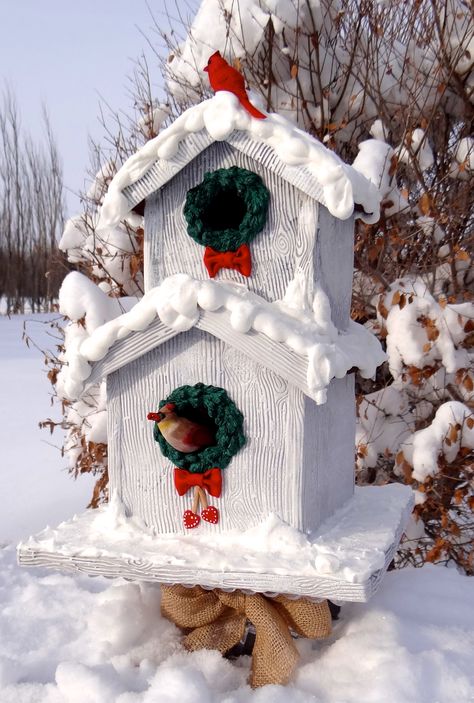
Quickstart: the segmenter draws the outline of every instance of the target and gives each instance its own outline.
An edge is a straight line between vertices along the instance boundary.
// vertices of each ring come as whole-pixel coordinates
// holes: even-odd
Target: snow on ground
[[[56,430],[52,437],[47,430],[40,430],[38,426],[39,421],[52,416],[58,418],[57,410],[50,405],[51,386],[47,378],[42,356],[38,350],[22,342],[23,325],[25,321],[28,332],[40,349],[53,350],[57,342],[47,322],[58,315],[28,315],[9,318],[0,315],[0,491],[1,499],[0,522],[0,544],[26,537],[31,533],[70,517],[74,513],[82,510],[89,502],[92,490],[92,481],[86,476],[74,483],[65,468],[68,462],[61,457],[58,447],[62,441],[61,431]]]
[[[474,581],[452,570],[434,566],[390,572],[370,604],[344,605],[331,637],[322,642],[298,641],[302,661],[293,683],[287,687],[270,686],[253,692],[246,684],[249,668],[248,657],[231,664],[215,652],[186,653],[181,649],[178,630],[159,616],[159,589],[154,585],[96,579],[17,567],[14,544],[0,548],[0,703],[229,703],[467,703],[474,700]],[[49,523],[53,524],[81,510],[90,492],[83,482],[74,482],[62,471],[63,461],[44,441],[45,435],[36,430],[36,421],[49,413],[47,381],[41,376],[41,356],[21,346],[22,318],[10,320],[0,319],[0,394],[2,445],[0,543],[13,542]]]
[[[467,703],[474,700],[474,635],[473,580],[445,568],[429,566],[419,570],[409,569],[389,573],[381,589],[370,604],[345,605],[330,639],[317,643],[298,641],[302,661],[293,683],[287,687],[269,686],[253,692],[245,683],[250,669],[247,656],[233,664],[210,650],[186,654],[180,646],[178,630],[159,616],[159,588],[151,584],[139,584],[58,574],[49,571],[18,569],[12,547],[0,550],[0,700],[4,703],[268,703]]]

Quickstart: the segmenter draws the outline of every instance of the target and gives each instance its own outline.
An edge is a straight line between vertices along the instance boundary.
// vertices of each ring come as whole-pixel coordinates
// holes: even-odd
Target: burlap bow
[[[291,600],[283,596],[268,598],[259,594],[247,595],[239,591],[228,593],[218,589],[207,591],[198,586],[191,588],[176,586],[162,586],[162,615],[189,632],[184,639],[184,646],[189,650],[216,649],[225,654],[244,637],[247,620],[255,626],[256,636],[252,659],[250,683],[254,688],[269,684],[286,684],[290,680],[298,660],[298,654],[290,630],[305,638],[323,638],[331,633],[331,617],[327,601],[316,603],[303,599]]]

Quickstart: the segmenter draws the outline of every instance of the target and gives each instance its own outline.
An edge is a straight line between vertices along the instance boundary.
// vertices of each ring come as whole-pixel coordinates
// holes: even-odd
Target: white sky
[[[161,79],[156,62],[140,30],[152,39],[152,21],[146,0],[0,0],[0,88],[7,82],[17,97],[22,118],[22,126],[36,138],[40,139],[41,105],[45,102],[63,161],[65,184],[72,192],[82,190],[88,161],[88,133],[97,138],[103,133],[97,119],[100,96],[115,109],[131,113],[127,77],[133,73],[133,60],[144,52],[148,57],[156,94],[158,94]],[[161,26],[166,25],[163,0],[149,0],[148,5]],[[80,206],[71,192],[68,196],[69,214]],[[198,0],[191,0],[191,5],[199,5]],[[186,7],[183,0],[179,4]]]

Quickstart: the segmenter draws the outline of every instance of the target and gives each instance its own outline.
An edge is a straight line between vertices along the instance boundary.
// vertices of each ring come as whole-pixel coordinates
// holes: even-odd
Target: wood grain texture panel
[[[147,199],[145,214],[145,286],[147,290],[159,284],[167,276],[183,271],[199,279],[207,279],[208,275],[203,263],[204,248],[192,240],[187,233],[187,224],[182,213],[187,191],[201,182],[206,172],[235,165],[256,172],[261,176],[271,195],[267,222],[263,230],[250,245],[252,256],[252,276],[247,279],[235,271],[223,269],[218,275],[218,280],[229,281],[244,285],[267,300],[281,299],[284,295],[288,284],[293,278],[301,257],[309,250],[313,250],[316,233],[318,205],[307,196],[254,160],[225,143],[218,143],[210,146],[160,190]],[[305,227],[299,225],[300,214],[303,209],[306,214]],[[314,226],[308,227],[308,217],[311,210]],[[306,237],[308,241],[301,241]]]
[[[273,370],[308,395],[313,397],[307,385],[307,376],[308,360],[282,343],[276,342],[259,332],[253,331],[243,334],[234,330],[230,322],[230,312],[223,309],[216,311],[202,311],[196,327],[238,349],[251,359]],[[91,373],[85,384],[86,388],[152,350],[160,346],[181,333],[167,327],[157,318],[146,331],[133,333],[124,339],[117,341],[103,359],[93,364]]]
[[[197,133],[188,135],[186,139],[180,142],[178,150],[175,156],[172,160],[158,159],[143,176],[134,183],[126,187],[123,191],[123,193],[128,202],[131,209],[143,200],[145,200],[149,194],[159,189],[179,172],[193,159],[202,151],[212,144],[214,141],[205,130]]]
[[[279,177],[310,197],[314,201],[325,204],[323,188],[312,172],[302,165],[291,166],[280,160],[273,150],[269,145],[251,140],[244,132],[238,131],[233,132],[224,142],[215,142],[205,130],[187,135],[186,139],[181,141],[176,154],[172,160],[158,159],[143,176],[134,183],[126,187],[123,191],[131,209],[151,194],[162,187],[204,151],[214,144],[229,144],[238,152],[260,163],[263,168]]]
[[[149,326],[146,330],[132,333],[124,339],[118,340],[114,343],[103,359],[92,364],[92,369],[90,375],[85,383],[85,388],[99,381],[116,370],[126,365],[132,361],[164,343],[179,333],[163,324],[158,317]]]
[[[181,584],[190,587],[198,585],[208,589],[218,588],[231,592],[237,589],[253,593],[262,593],[272,597],[280,594],[290,596],[351,602],[366,602],[375,592],[386,570],[380,570],[365,582],[352,584],[331,578],[311,578],[295,575],[282,575],[259,573],[220,572],[218,568],[214,571],[202,570],[197,565],[195,569],[182,568],[178,565],[165,567],[157,567],[153,564],[139,558],[127,561],[101,556],[93,558],[56,554],[26,547],[19,553],[19,562],[21,566],[60,569],[65,571],[109,578],[123,578],[127,580],[153,582],[170,585]],[[394,557],[392,549],[390,559]]]
[[[314,250],[316,278],[327,295],[331,306],[332,320],[338,329],[345,330],[349,324],[352,289],[353,268],[354,218],[342,221],[336,219],[322,206],[320,210],[316,245]]]
[[[320,205],[308,197],[301,198],[301,205],[298,217],[298,224],[295,238],[293,244],[293,251],[295,270],[303,274],[305,281],[307,294],[309,301],[312,301],[314,293],[314,284],[318,274],[316,267],[316,262],[314,256],[319,218]]]
[[[298,529],[305,531],[307,528],[303,511],[303,496],[302,491],[304,484],[304,473],[313,469],[314,457],[309,457],[309,463],[305,463],[304,459],[305,397],[301,390],[289,383],[288,388],[287,404],[289,409],[283,440],[285,444],[285,452],[288,479],[282,482],[279,488],[281,499],[288,503],[288,513],[291,518],[291,525],[298,525]],[[319,524],[317,513],[313,512],[312,516],[315,524]]]
[[[305,393],[310,394],[307,383],[307,375],[308,361],[306,357],[302,357],[284,344],[272,340],[263,334],[253,331],[243,334],[233,329],[230,323],[230,314],[226,309],[213,312],[204,311],[195,327],[207,332],[243,353],[247,357],[280,375],[284,379],[290,382]]]
[[[137,515],[160,532],[183,532],[181,520],[184,509],[190,507],[191,497],[179,498],[172,483],[172,465],[161,454],[159,445],[152,440],[152,425],[145,416],[176,387],[199,382],[224,387],[244,414],[247,443],[224,472],[225,488],[223,497],[212,501],[223,513],[219,526],[204,525],[198,529],[223,530],[258,524],[273,511],[286,522],[300,529],[315,529],[321,521],[316,509],[308,517],[303,517],[304,472],[309,469],[318,471],[317,461],[308,449],[304,459],[305,413],[304,394],[272,370],[250,359],[239,350],[213,338],[203,332],[194,329],[170,340],[158,350],[153,350],[111,375],[110,390],[121,397],[123,420],[121,429],[122,461],[120,482],[121,497],[129,514]],[[352,475],[352,464],[343,468]],[[321,405],[321,417],[326,412]],[[308,431],[314,434],[312,425]]]
[[[318,406],[309,398],[305,398],[304,419],[303,463],[305,469],[302,475],[301,495],[304,530],[308,533],[313,532],[322,521],[329,517],[353,495],[355,479],[354,470],[355,407],[354,390],[354,376],[350,375],[342,379],[334,379],[329,385],[326,404]]]
[[[108,461],[109,491],[111,493],[114,489],[121,495],[123,491],[122,480],[123,473],[122,470],[123,463],[122,448],[122,437],[123,415],[120,380],[118,375],[114,374],[107,377],[106,381],[107,403],[107,439]]]
[[[248,366],[248,360],[235,359],[224,371],[222,359],[224,351],[222,343],[207,337],[203,341],[201,332],[192,330],[168,342],[161,352],[153,351],[121,370],[121,382],[127,387],[123,391],[124,414],[130,418],[130,425],[124,424],[123,442],[124,501],[131,513],[142,517],[146,523],[163,532],[184,531],[181,525],[182,512],[191,505],[191,497],[179,498],[172,484],[172,465],[161,454],[158,444],[152,438],[152,424],[146,420],[147,412],[156,408],[157,403],[178,386],[203,382],[224,387],[244,413],[247,423],[254,425],[255,406],[245,398],[245,387],[253,381],[252,374],[247,374],[247,384],[241,369]],[[236,514],[249,511],[254,513],[254,523],[261,516],[263,508],[258,499],[262,492],[261,476],[252,476],[252,468],[248,459],[250,440],[248,445],[235,457],[230,468],[225,471],[225,491],[232,494],[232,505],[224,511],[218,529],[229,529],[236,526]],[[233,350],[225,349],[226,360],[234,354]],[[252,486],[250,499],[247,484]],[[219,507],[221,499],[214,502]],[[230,366],[240,372],[231,371]],[[232,475],[238,479],[232,481]]]

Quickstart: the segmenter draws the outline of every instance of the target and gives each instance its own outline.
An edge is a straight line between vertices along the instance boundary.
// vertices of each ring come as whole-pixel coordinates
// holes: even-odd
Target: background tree
[[[414,488],[418,503],[399,563],[454,560],[468,572],[473,573],[473,427],[474,377],[472,369],[474,330],[472,253],[474,142],[472,135],[474,74],[474,29],[472,4],[459,0],[417,0],[402,3],[346,2],[299,0],[282,3],[270,0],[203,0],[192,26],[184,32],[179,20],[172,32],[164,36],[156,20],[156,55],[166,80],[167,108],[154,103],[146,66],[139,64],[135,106],[140,118],[127,131],[119,121],[108,131],[108,149],[94,150],[101,163],[89,195],[87,213],[68,224],[60,246],[99,284],[101,293],[127,304],[124,294],[140,294],[142,229],[135,217],[98,239],[93,226],[106,186],[123,159],[146,139],[153,138],[167,118],[210,94],[204,67],[210,54],[218,50],[244,73],[257,107],[284,114],[350,162],[381,189],[382,213],[377,225],[356,224],[353,317],[373,329],[387,348],[388,360],[371,383],[358,378],[357,472],[360,483],[406,482]],[[67,405],[66,418],[74,441],[69,445],[72,470],[89,466],[100,475],[94,506],[106,484],[106,438],[103,434],[99,458],[92,461],[96,445],[89,439],[97,417],[105,412],[97,389],[86,414],[77,404]],[[79,325],[89,333],[94,327],[92,308],[98,301],[92,294],[69,327],[72,338]]]
[[[44,131],[45,137],[44,146],[40,147],[22,131],[19,112],[13,94],[8,90],[4,92],[0,110],[0,298],[4,300],[3,312],[10,313],[24,312],[26,307],[33,312],[49,310],[57,299],[59,286],[65,269],[64,260],[62,268],[57,266],[60,260],[57,244],[64,225],[64,206],[62,169],[47,114],[43,112]]]

